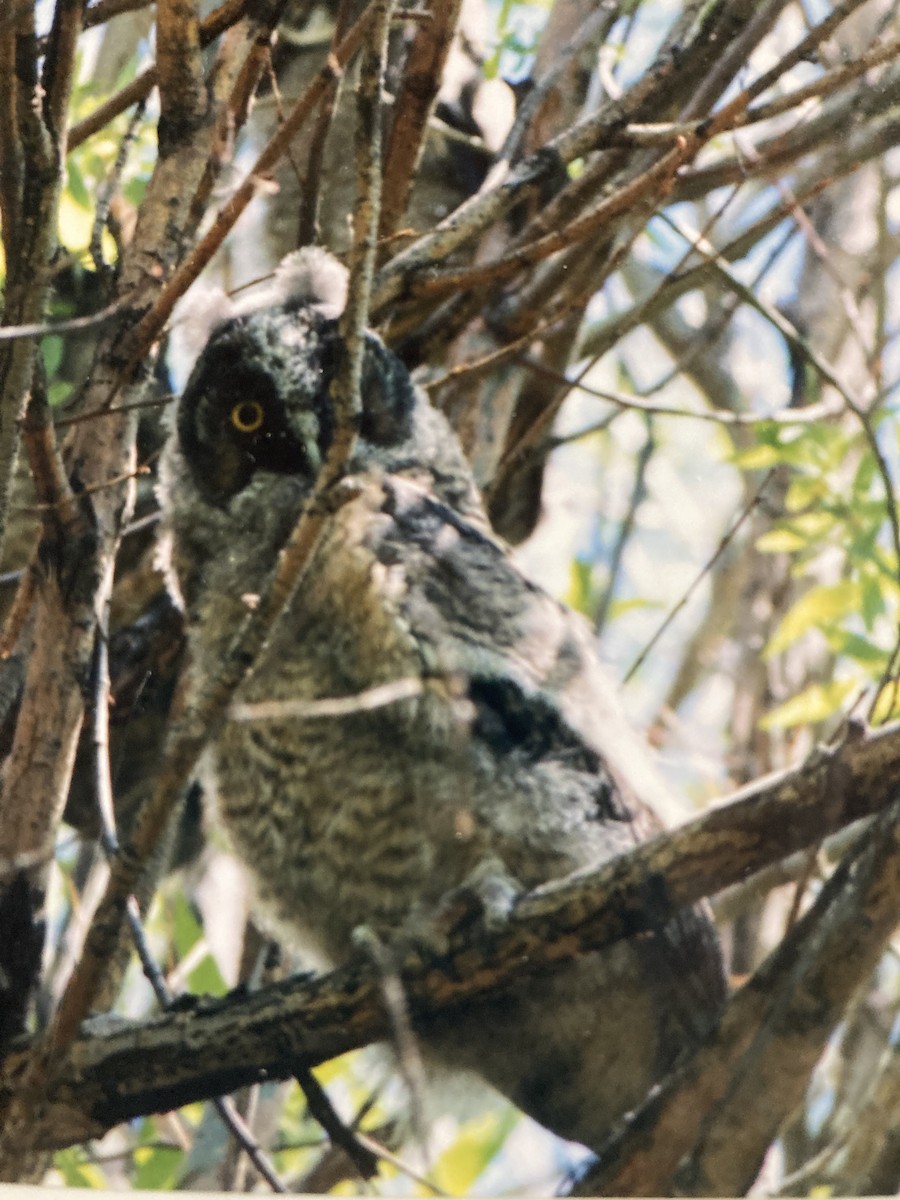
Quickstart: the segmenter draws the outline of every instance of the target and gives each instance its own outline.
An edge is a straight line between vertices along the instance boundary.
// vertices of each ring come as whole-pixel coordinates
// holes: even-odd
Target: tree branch
[[[840,746],[816,753],[798,769],[747,787],[730,802],[591,871],[548,884],[521,897],[505,927],[486,929],[479,913],[464,913],[439,956],[412,946],[404,947],[400,970],[411,1015],[421,1022],[437,1011],[465,1005],[520,981],[524,974],[549,972],[564,962],[619,939],[654,930],[683,908],[845,825],[887,808],[900,786],[900,722],[870,734],[857,729]],[[388,1034],[377,968],[362,955],[326,977],[296,977],[248,996],[239,992],[219,1000],[199,999],[141,1024],[121,1023],[83,1029],[45,1087],[45,1118],[32,1122],[29,1133],[36,1147],[58,1147],[96,1136],[119,1122],[267,1079],[289,1077],[298,1060],[311,1066]],[[35,1050],[28,1044],[8,1058],[0,1078],[0,1108],[10,1102]]]
[[[860,839],[825,885],[815,904],[729,1003],[718,1028],[689,1063],[673,1073],[627,1123],[623,1133],[601,1150],[601,1163],[580,1182],[579,1194],[636,1195],[682,1195],[743,1195],[752,1185],[767,1147],[802,1098],[810,1073],[853,994],[873,971],[896,925],[900,900],[900,806],[896,803],[882,814],[870,835]]]

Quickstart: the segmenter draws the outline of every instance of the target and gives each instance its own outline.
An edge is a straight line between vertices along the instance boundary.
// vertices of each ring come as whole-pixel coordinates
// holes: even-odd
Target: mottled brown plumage
[[[229,722],[209,752],[217,810],[237,852],[251,869],[262,902],[295,937],[335,964],[348,956],[353,929],[363,924],[388,937],[424,916],[490,858],[524,888],[607,859],[656,829],[661,792],[644,750],[619,714],[586,625],[522,575],[490,528],[457,441],[445,422],[413,388],[404,367],[372,334],[365,349],[362,437],[351,468],[357,493],[332,516],[300,590],[235,699],[244,704],[355,696],[403,680],[398,697],[339,715],[287,715]],[[334,428],[328,386],[337,344],[336,307],[317,294],[316,271],[328,262],[310,254],[283,277],[265,307],[229,315],[215,327],[184,392],[161,470],[165,520],[164,550],[173,587],[185,605],[194,672],[213,673],[246,612],[247,598],[264,590],[278,552],[304,505]],[[423,1035],[439,1060],[478,1072],[544,1124],[567,1137],[598,1145],[611,1122],[640,1100],[659,1073],[710,1024],[722,1000],[723,982],[715,937],[704,915],[689,912],[655,936],[590,956],[551,979],[524,982],[516,993],[437,1024]]]

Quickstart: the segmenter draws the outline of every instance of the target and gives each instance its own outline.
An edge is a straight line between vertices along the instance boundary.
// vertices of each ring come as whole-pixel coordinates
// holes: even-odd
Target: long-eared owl
[[[350,954],[353,930],[364,924],[388,940],[491,862],[522,889],[597,864],[658,830],[661,790],[645,749],[622,718],[586,624],[523,576],[491,529],[457,438],[378,337],[369,333],[364,350],[361,432],[351,464],[352,498],[334,508],[298,591],[234,699],[245,707],[267,703],[257,719],[229,720],[208,751],[216,811],[266,907],[294,938],[336,965]],[[345,285],[342,267],[322,251],[306,250],[286,259],[267,294],[252,303],[208,302],[206,342],[180,399],[161,467],[162,555],[172,588],[185,610],[194,677],[215,673],[253,598],[264,591],[282,547],[309,497],[335,428],[330,386],[340,346],[338,323]],[[722,1003],[724,983],[716,938],[704,913],[692,910],[648,937],[614,946],[419,1031],[429,1055],[447,1066],[475,1071],[539,1121],[565,1137],[597,1146],[612,1122],[636,1104],[683,1048],[708,1028]],[[317,709],[313,702],[336,697],[347,702]]]

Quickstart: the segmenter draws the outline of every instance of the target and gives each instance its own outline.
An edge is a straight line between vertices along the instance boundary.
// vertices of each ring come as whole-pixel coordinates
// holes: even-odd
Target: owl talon
[[[506,925],[518,899],[524,890],[520,882],[511,875],[501,860],[491,856],[478,864],[464,881],[459,890],[470,894],[478,903],[485,927],[490,932],[496,932]]]
[[[446,893],[430,913],[424,914],[414,922],[416,940],[441,953],[448,952],[451,935],[478,921],[489,932],[496,932],[504,927],[523,889],[497,857],[489,857],[477,865],[459,886]]]

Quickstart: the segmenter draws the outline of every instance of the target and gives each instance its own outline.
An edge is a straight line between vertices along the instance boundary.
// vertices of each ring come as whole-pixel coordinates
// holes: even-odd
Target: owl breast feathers
[[[654,832],[665,797],[643,747],[622,718],[584,622],[526,579],[492,532],[454,432],[412,384],[404,367],[374,334],[366,336],[360,436],[352,463],[353,497],[331,516],[301,586],[235,698],[257,718],[230,721],[209,750],[217,816],[255,879],[260,900],[292,937],[337,964],[349,954],[353,929],[364,924],[389,938],[491,859],[524,889],[604,860]],[[247,599],[264,591],[281,548],[303,509],[335,429],[329,386],[339,348],[340,268],[320,251],[303,251],[288,260],[260,306],[211,305],[216,322],[185,387],[161,468],[162,554],[171,586],[186,613],[195,681],[214,673],[246,614]],[[544,1124],[566,1137],[598,1145],[611,1123],[641,1100],[654,1080],[710,1026],[722,1002],[724,986],[716,937],[704,913],[687,912],[651,937],[588,956],[550,978],[524,981],[513,992],[420,1030],[430,1056],[448,1066],[475,1071]]]

